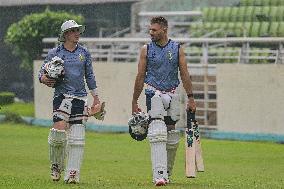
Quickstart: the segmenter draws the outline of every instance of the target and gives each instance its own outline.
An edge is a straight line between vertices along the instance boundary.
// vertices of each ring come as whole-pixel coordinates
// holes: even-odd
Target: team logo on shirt
[[[82,63],[85,59],[85,57],[81,54],[79,54],[79,58]]]
[[[168,51],[167,56],[167,58],[171,61],[173,59],[173,55],[171,51]]]

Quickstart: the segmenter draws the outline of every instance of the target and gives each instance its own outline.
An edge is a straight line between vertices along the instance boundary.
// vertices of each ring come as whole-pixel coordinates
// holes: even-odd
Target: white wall
[[[284,134],[284,65],[264,65],[226,64],[219,64],[217,67],[217,108],[218,130],[221,131],[232,131],[244,133],[261,133]]]
[[[217,119],[218,123],[217,127],[219,131],[224,131],[246,133],[261,133],[284,134],[284,65],[264,65],[226,64],[218,64],[217,68]],[[134,82],[137,71],[137,64],[133,63],[95,63],[94,67],[101,100],[107,102],[106,106],[107,114],[104,122],[100,122],[91,117],[89,123],[104,124],[114,126],[127,126],[127,122],[131,114],[131,104]],[[44,85],[39,83],[37,77],[34,78],[35,97],[35,114],[36,118],[51,119],[52,109],[52,89]],[[139,99],[142,109],[146,111],[144,90]],[[34,75],[37,76],[41,63],[40,61],[34,61]],[[176,127],[184,127],[185,114],[182,114],[181,120]],[[181,104],[181,111],[183,111],[184,104]],[[193,73],[193,68],[190,73]]]
[[[90,118],[89,122],[91,123],[94,122],[99,124],[103,124],[116,126],[126,126],[129,118],[131,114],[131,103],[133,91],[134,83],[137,71],[137,64],[133,63],[94,63],[93,65],[96,77],[99,92],[100,100],[106,102],[106,109],[107,113],[104,121],[102,122],[97,121],[93,118]],[[35,118],[51,119],[52,109],[52,101],[53,89],[39,83],[37,77],[34,78],[35,114]],[[142,109],[146,111],[144,90],[142,92],[139,101]],[[39,61],[34,61],[34,75],[36,76],[40,67],[42,63]],[[91,105],[92,101],[90,97],[88,103]]]

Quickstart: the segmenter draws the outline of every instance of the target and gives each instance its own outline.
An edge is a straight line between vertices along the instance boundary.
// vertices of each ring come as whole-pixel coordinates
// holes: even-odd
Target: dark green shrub
[[[81,24],[82,24],[84,20],[83,16],[72,13],[64,12],[56,12],[46,9],[44,12],[31,14],[24,17],[19,21],[17,23],[13,23],[8,29],[5,38],[5,43],[11,46],[13,54],[19,57],[22,62],[21,66],[28,70],[32,70],[32,66],[33,60],[40,58],[42,52],[43,46],[42,39],[46,37],[57,37],[60,32],[60,27],[63,22],[70,19],[74,20]]]
[[[25,123],[25,122],[18,113],[10,112],[5,112],[5,116],[4,121],[6,122],[21,123]]]
[[[15,94],[11,92],[1,92],[0,95],[0,105],[3,105],[10,104],[14,103],[14,100]]]

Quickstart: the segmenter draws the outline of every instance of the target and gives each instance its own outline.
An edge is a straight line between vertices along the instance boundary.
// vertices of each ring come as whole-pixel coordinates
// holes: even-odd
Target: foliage
[[[84,159],[82,166],[80,184],[72,185],[65,185],[62,179],[58,182],[51,182],[49,174],[48,145],[47,140],[49,128],[37,127],[17,124],[0,124],[0,165],[2,173],[0,176],[0,188],[11,189],[20,189],[24,188],[35,189],[39,188],[48,189],[57,189],[64,188],[69,189],[82,188],[86,189],[97,188],[103,189],[107,188],[118,189],[151,189],[155,188],[151,181],[151,168],[149,144],[147,140],[140,142],[135,141],[127,134],[106,134],[91,132],[86,132],[86,141]],[[245,142],[202,139],[202,144],[203,152],[205,163],[205,173],[199,173],[195,179],[187,179],[184,174],[184,138],[182,138],[178,149],[171,183],[164,188],[179,189],[213,189],[226,188],[230,189],[263,188],[283,188],[284,184],[284,159],[283,157],[284,145],[265,142]]]
[[[6,114],[8,112],[12,112],[20,115],[23,116],[33,117],[34,115],[34,104],[32,103],[28,103],[17,102],[10,104],[1,106],[0,113],[1,114]]]
[[[15,94],[11,92],[0,92],[0,105],[4,105],[13,103],[14,102]]]
[[[5,112],[5,116],[4,121],[6,122],[21,123],[25,123],[25,122],[18,113],[12,112]]]
[[[24,17],[19,21],[17,23],[13,23],[8,29],[5,38],[5,43],[11,46],[13,54],[19,57],[22,62],[21,66],[28,70],[32,70],[32,64],[33,60],[40,58],[42,52],[43,46],[42,39],[46,37],[51,37],[58,36],[60,32],[60,27],[63,22],[70,19],[76,20],[79,23],[83,23],[84,19],[82,15],[77,15],[62,11],[63,12],[54,12],[47,9],[44,12],[31,14]]]

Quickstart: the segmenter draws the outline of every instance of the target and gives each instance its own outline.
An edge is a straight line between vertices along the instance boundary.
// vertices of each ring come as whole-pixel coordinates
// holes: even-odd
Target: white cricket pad
[[[66,131],[64,130],[60,130],[52,128],[50,131],[48,138],[49,148],[49,156],[51,164],[57,164],[59,169],[62,170],[64,169],[65,150],[66,146]]]
[[[179,144],[180,132],[177,130],[170,130],[172,131],[168,131],[167,139],[167,143],[166,147],[167,151],[167,168],[169,176],[171,176],[173,168],[176,155],[176,152]]]
[[[180,118],[180,106],[179,95],[177,94],[173,94],[171,95],[172,97],[170,104],[170,109],[168,111],[168,116],[170,116],[173,121],[178,121]]]
[[[158,93],[156,93],[151,99],[151,110],[149,112],[150,117],[153,118],[162,119],[163,121],[164,117],[165,113],[166,113],[164,109],[164,105],[163,104],[162,99]]]
[[[65,176],[64,180],[68,183],[69,182],[79,183],[80,172],[80,169],[83,158],[84,149],[85,141],[85,126],[82,124],[75,124],[70,126],[70,128],[68,132],[67,143],[67,162]]]
[[[164,179],[168,180],[167,167],[167,153],[166,149],[167,137],[167,129],[165,124],[164,121],[160,120],[154,120],[150,123],[148,131],[148,138],[150,143],[151,151],[152,168],[153,174],[153,181],[164,178]]]

